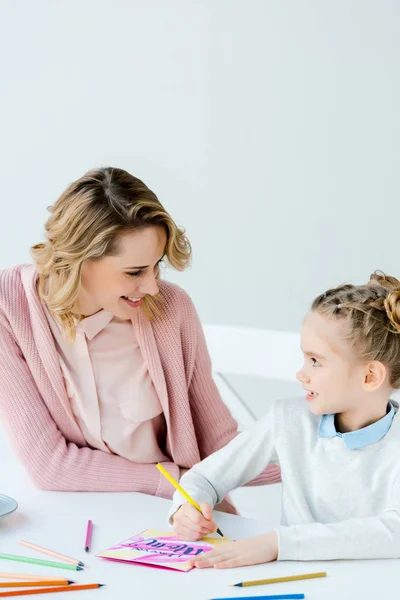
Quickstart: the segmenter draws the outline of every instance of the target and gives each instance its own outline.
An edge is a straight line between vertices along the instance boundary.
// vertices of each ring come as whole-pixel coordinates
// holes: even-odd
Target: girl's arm
[[[213,567],[223,569],[253,565],[277,560],[323,560],[393,558],[400,558],[400,475],[394,487],[390,508],[376,516],[348,520],[335,523],[308,523],[286,527],[281,526],[276,530],[266,534],[221,545],[192,561],[193,565],[199,568]]]
[[[191,562],[197,568],[230,568],[263,563],[277,560],[308,561],[350,559],[371,559],[400,558],[400,475],[395,484],[389,508],[379,515],[363,518],[355,518],[335,523],[324,524],[320,523],[309,523],[286,527],[282,526],[270,533],[221,545]]]
[[[355,518],[335,523],[324,524],[318,523],[303,524],[289,527],[282,526],[277,529],[279,549],[278,560],[302,560],[371,559],[400,558],[400,475],[394,486],[390,507],[379,515],[363,518]]]
[[[253,426],[236,437],[226,446],[196,465],[182,477],[181,484],[185,491],[196,501],[214,506],[220,502],[228,492],[243,485],[256,477],[264,469],[266,464],[273,463],[277,464],[278,459],[275,451],[273,438],[274,424],[274,408],[272,407],[270,412],[261,419]],[[173,497],[173,505],[169,514],[171,517],[186,500],[176,491]]]
[[[13,336],[5,317],[0,312],[0,421],[15,453],[26,467],[36,486],[42,489],[64,491],[136,491],[171,498],[173,489],[164,476],[156,469],[155,465],[137,464],[121,457],[85,447],[81,448],[67,441],[59,430],[38,390],[34,380],[22,353]],[[167,461],[164,465],[174,478],[179,479],[179,466]]]

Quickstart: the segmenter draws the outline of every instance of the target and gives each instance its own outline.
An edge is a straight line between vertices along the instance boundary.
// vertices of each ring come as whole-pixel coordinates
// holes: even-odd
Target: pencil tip
[[[87,545],[85,548],[85,552],[88,552],[89,551],[89,547]]]
[[[79,571],[83,570],[83,567],[79,566],[78,567],[77,565],[76,570]]]
[[[78,561],[78,566],[80,566],[84,567],[85,566],[83,562],[82,561]]]
[[[98,584],[98,587],[102,587],[106,585],[107,584]]]
[[[67,584],[70,585],[75,583],[75,581],[69,580],[67,580]]]

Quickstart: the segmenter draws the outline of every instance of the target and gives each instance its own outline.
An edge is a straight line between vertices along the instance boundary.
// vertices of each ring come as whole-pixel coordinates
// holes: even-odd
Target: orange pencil
[[[73,581],[65,580],[39,580],[35,581],[26,581],[4,582],[0,582],[0,588],[11,587],[21,587],[44,586],[65,586],[74,583]]]
[[[98,588],[103,586],[105,584],[87,584],[83,585],[77,585],[58,587],[52,587],[39,589],[21,590],[6,592],[0,592],[0,598],[6,597],[10,597],[30,595],[39,594],[61,592],[65,592],[85,590]]]
[[[29,580],[42,581],[49,580],[53,581],[55,576],[46,576],[39,574],[34,575],[30,574],[0,572],[0,578],[14,579]],[[68,580],[64,580],[64,585],[68,585]]]

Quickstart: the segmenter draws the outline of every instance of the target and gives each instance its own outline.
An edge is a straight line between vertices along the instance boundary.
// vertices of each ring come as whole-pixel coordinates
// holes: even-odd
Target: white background
[[[400,4],[395,0],[82,0],[0,0],[0,155],[1,181],[0,204],[0,268],[29,260],[29,246],[41,240],[47,205],[52,204],[69,183],[96,165],[121,166],[147,182],[178,223],[185,226],[194,248],[193,268],[182,274],[169,272],[168,277],[185,287],[193,297],[203,322],[298,331],[303,314],[314,296],[328,287],[345,281],[364,282],[376,267],[400,277],[398,231],[400,212]]]

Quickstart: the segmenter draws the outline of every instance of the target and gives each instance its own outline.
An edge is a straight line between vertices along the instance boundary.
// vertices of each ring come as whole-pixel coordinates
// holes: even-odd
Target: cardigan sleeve
[[[168,498],[172,498],[173,488],[152,464],[138,464],[113,454],[109,454],[87,447],[81,447],[67,441],[58,428],[49,411],[38,389],[23,355],[12,333],[8,321],[0,311],[0,420],[14,452],[25,466],[36,486],[42,489],[58,491],[136,491]],[[164,466],[174,478],[179,479],[179,467],[171,462],[164,462]]]
[[[193,367],[191,374],[189,389],[189,397],[201,458],[205,458],[229,443],[238,433],[237,424],[221,397],[212,376],[212,368],[211,359],[207,349],[204,333],[198,316],[194,306],[187,295],[188,304],[185,312],[187,316],[183,328],[184,343],[186,334],[188,339],[193,339],[193,335],[189,337],[188,328],[193,326],[196,331],[196,343],[194,349],[190,349],[195,353],[192,361]],[[281,482],[280,467],[272,464],[266,467],[259,475],[248,484],[252,486]]]

